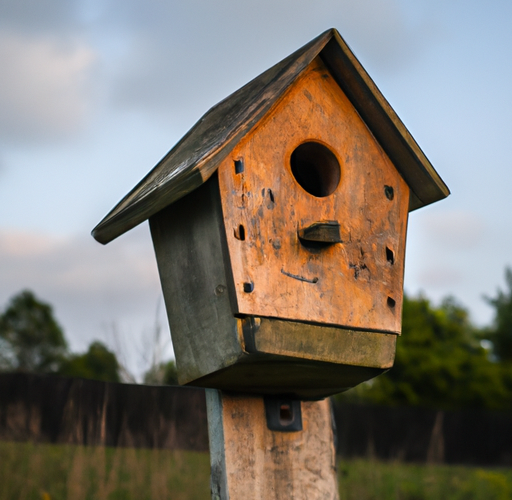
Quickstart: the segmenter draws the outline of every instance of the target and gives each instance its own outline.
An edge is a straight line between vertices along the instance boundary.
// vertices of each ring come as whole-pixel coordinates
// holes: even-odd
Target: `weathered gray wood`
[[[150,225],[177,364],[179,381],[183,384],[230,365],[244,354],[238,336],[237,321],[233,314],[234,307],[231,303],[233,286],[229,266],[224,264],[223,238],[224,232],[219,197],[217,178],[215,176],[200,188],[156,215],[150,221]]]
[[[257,394],[284,394],[305,399],[316,399],[344,391],[364,381],[374,377],[388,370],[393,364],[397,336],[393,334],[345,330],[345,329],[265,318],[247,318],[242,323],[244,347],[244,355],[230,366],[218,371],[207,374],[201,378],[192,382],[196,385]]]
[[[296,358],[258,353],[257,355],[245,355],[236,363],[228,367],[209,374],[190,383],[197,386],[215,388],[221,388],[232,391],[243,391],[249,394],[263,394],[286,395],[298,398],[313,400],[345,391],[364,381],[371,379],[388,370],[387,369],[329,363]]]
[[[391,368],[394,359],[397,335],[389,333],[358,331],[326,326],[313,325],[296,322],[284,321],[276,319],[261,318],[258,330],[251,330],[245,338],[252,334],[255,352],[300,357],[333,363],[376,368]]]
[[[328,400],[301,403],[302,411],[303,430],[295,432],[272,431],[267,428],[263,398],[229,394],[209,389],[207,396],[211,466],[212,500],[275,500],[280,499],[303,500],[335,500],[339,498],[336,473],[335,452],[330,404]]]
[[[210,478],[210,483],[212,496],[212,500],[224,500],[228,498],[227,493],[228,489],[227,485],[225,444],[224,425],[222,401],[222,392],[214,389],[207,389],[205,392],[206,396],[208,427],[210,458],[211,469]]]
[[[335,29],[325,32],[285,59],[256,78],[208,111],[199,121],[155,167],[93,230],[93,235],[100,243],[107,243],[192,191],[208,179],[231,150],[269,111],[315,58],[319,55],[329,68],[338,84],[345,92],[408,184],[412,191],[410,209],[416,209],[446,197],[450,192],[403,124]]]

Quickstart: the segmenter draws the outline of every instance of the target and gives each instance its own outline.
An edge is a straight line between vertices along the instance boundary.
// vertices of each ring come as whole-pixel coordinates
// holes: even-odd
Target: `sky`
[[[89,235],[93,227],[167,152],[210,107],[328,28],[336,27],[451,190],[451,197],[410,214],[404,290],[411,295],[423,294],[436,303],[451,294],[470,311],[472,319],[481,326],[492,322],[492,310],[484,299],[504,287],[504,268],[512,265],[512,172],[510,154],[512,142],[512,2],[505,0],[314,0],[261,0],[253,3],[230,0],[1,0],[0,5],[0,306],[3,310],[12,295],[30,288],[40,299],[51,304],[73,351],[84,351],[93,339],[100,339],[118,351],[131,371],[139,375],[147,364],[156,331],[162,331],[159,352],[163,358],[172,355],[161,290],[147,222],[103,247]]]

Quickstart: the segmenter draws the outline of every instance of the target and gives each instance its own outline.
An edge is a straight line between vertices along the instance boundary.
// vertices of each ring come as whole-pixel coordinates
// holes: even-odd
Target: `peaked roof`
[[[330,29],[254,79],[209,110],[169,152],[112,210],[93,230],[91,235],[104,245],[200,186],[215,172],[221,162],[241,139],[255,126],[315,58],[319,55],[337,83],[347,96],[411,189],[410,211],[419,208],[444,198],[449,195],[449,190],[398,117],[337,31]]]

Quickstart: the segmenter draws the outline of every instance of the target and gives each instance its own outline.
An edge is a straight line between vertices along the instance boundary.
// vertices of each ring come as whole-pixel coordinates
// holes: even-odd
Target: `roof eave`
[[[447,197],[450,193],[448,188],[407,129],[348,46],[336,30],[333,37],[321,52],[320,56],[341,88],[347,96],[410,188],[412,193],[409,210],[414,210],[440,200]]]
[[[411,190],[409,210],[414,210],[449,196],[449,190],[411,135],[337,31],[332,29],[323,33],[222,101],[205,114],[199,121],[136,187],[125,196],[93,230],[92,235],[99,242],[105,244],[129,230],[198,187],[210,177],[233,148],[280,99],[288,87],[292,84],[315,57],[320,56],[341,88],[350,100]],[[215,125],[227,116],[220,131],[212,134],[211,124]]]
[[[222,160],[233,148],[259,121],[271,109],[331,38],[335,30],[331,29],[323,33],[260,75],[209,110],[197,123],[136,187],[123,198],[92,231],[93,237],[101,243],[106,244],[198,187],[214,173]],[[238,105],[237,116],[226,121],[235,123],[226,128],[226,133],[215,136],[213,144],[206,146],[197,143],[201,136],[197,133],[205,121],[225,106],[233,102]],[[185,158],[182,164],[174,165],[175,157],[190,149],[190,158]],[[261,86],[258,85],[261,80],[265,81],[265,75],[272,75],[271,79]],[[156,182],[155,177],[163,171],[168,173]],[[251,85],[256,87],[256,93],[251,93]],[[246,88],[249,99],[243,99]],[[242,95],[241,103],[236,99]]]

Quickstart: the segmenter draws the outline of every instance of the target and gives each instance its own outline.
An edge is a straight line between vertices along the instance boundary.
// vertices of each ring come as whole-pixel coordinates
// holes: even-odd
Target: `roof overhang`
[[[331,28],[256,78],[209,110],[134,189],[124,197],[91,232],[96,240],[105,244],[132,228],[200,186],[215,172],[221,162],[235,146],[279,101],[286,91],[316,57],[320,56],[338,84],[352,103],[411,190],[409,210],[414,210],[449,196],[449,190],[406,128],[337,31]]]

